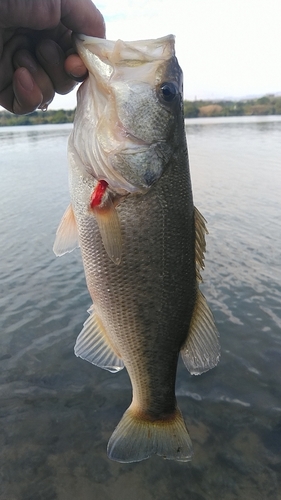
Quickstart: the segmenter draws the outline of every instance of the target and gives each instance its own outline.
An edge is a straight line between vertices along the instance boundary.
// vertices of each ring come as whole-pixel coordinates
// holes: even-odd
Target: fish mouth
[[[146,151],[150,148],[155,148],[160,147],[165,144],[166,141],[161,139],[152,141],[148,141],[143,139],[138,136],[127,130],[119,118],[115,130],[115,138],[119,143],[118,147],[110,152],[113,154],[117,154],[121,153],[128,154],[134,154],[141,153]]]
[[[154,142],[148,142],[135,135],[128,130],[123,124],[121,120],[116,117],[118,119],[116,121],[115,138],[120,144],[120,148],[119,146],[118,150],[123,149],[121,150],[128,149],[132,149],[141,147],[143,150],[146,148],[150,147],[153,143]]]
[[[138,147],[143,147],[143,149],[151,146],[154,143],[149,143],[134,135],[130,133],[127,133],[127,136],[132,143]]]

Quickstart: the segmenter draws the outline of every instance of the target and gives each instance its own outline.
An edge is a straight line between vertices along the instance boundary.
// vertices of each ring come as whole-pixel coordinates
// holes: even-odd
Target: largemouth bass
[[[89,71],[89,78],[80,86],[73,131],[69,140],[70,188],[71,202],[58,228],[54,249],[57,256],[69,251],[79,245],[81,249],[87,284],[93,303],[75,346],[75,355],[114,373],[126,367],[132,383],[132,402],[108,442],[108,454],[111,459],[123,462],[141,461],[154,454],[180,461],[189,461],[192,456],[192,444],[175,396],[175,383],[179,352],[190,374],[200,374],[215,366],[219,358],[218,334],[211,313],[204,297],[199,290],[200,271],[204,264],[206,223],[193,204],[183,113],[182,86],[182,72],[175,56],[173,35],[158,39],[132,42],[116,42],[79,35],[75,40],[78,52]]]

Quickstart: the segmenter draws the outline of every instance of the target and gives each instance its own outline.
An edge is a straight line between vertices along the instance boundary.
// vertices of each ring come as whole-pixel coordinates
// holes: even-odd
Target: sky
[[[197,99],[243,98],[249,96],[259,96],[271,93],[281,93],[281,0],[103,0],[94,2],[104,16],[107,29],[107,38],[113,40],[119,39],[128,40],[155,38],[172,33],[176,36],[176,54],[184,74],[184,98],[192,100]],[[70,109],[76,106],[76,90],[67,96],[57,97],[49,109],[65,108]]]

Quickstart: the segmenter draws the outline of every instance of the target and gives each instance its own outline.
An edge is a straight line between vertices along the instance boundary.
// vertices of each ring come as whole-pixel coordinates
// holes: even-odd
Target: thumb
[[[74,32],[96,37],[105,38],[105,23],[101,13],[90,0],[80,0],[78,3],[77,0],[61,0],[61,22],[69,29]]]

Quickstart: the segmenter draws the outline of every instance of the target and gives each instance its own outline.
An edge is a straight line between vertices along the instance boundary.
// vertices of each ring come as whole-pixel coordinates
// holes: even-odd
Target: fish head
[[[115,42],[83,35],[75,35],[75,44],[78,52],[89,72],[89,77],[79,88],[73,140],[76,149],[83,163],[87,165],[96,179],[103,179],[109,184],[110,188],[118,193],[146,192],[162,175],[177,145],[179,119],[182,122],[182,72],[175,56],[174,43],[174,36],[170,35],[159,39],[128,42],[119,40]]]

